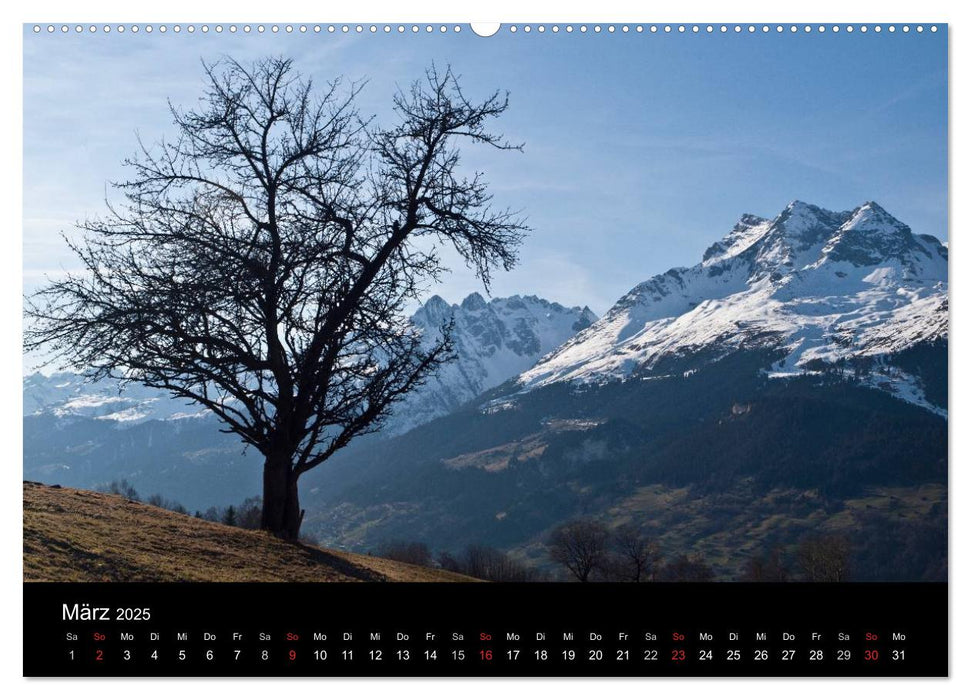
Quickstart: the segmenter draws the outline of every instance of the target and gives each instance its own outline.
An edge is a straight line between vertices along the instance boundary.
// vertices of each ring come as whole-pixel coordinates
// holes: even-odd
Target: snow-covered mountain
[[[765,370],[773,377],[848,365],[867,367],[860,380],[942,414],[945,408],[928,402],[921,380],[891,362],[894,355],[924,342],[946,341],[948,332],[948,250],[933,236],[916,234],[872,201],[850,211],[834,212],[795,200],[773,220],[745,214],[729,233],[705,252],[702,262],[690,268],[676,268],[641,283],[619,300],[604,316],[516,379],[525,391],[557,382],[598,383],[661,372],[664,360],[693,358],[709,363],[738,350],[767,349],[777,350],[779,360]]]
[[[568,307],[533,296],[514,296],[486,301],[479,293],[472,293],[459,304],[450,305],[439,296],[433,296],[412,316],[412,322],[423,330],[429,339],[437,338],[440,329],[449,322],[453,322],[452,334],[456,359],[439,369],[437,374],[405,400],[385,427],[386,434],[397,434],[450,412],[467,401],[517,375],[598,319],[588,307]]]
[[[60,418],[76,416],[117,422],[121,424],[132,424],[149,420],[172,420],[203,417],[209,412],[185,400],[173,398],[165,392],[131,383],[123,388],[116,380],[105,380],[89,383],[77,373],[61,372],[50,375],[35,373],[23,378],[23,416],[48,413]]]
[[[412,321],[433,339],[448,320],[454,320],[455,360],[444,367],[398,409],[386,427],[388,434],[399,433],[444,414],[481,393],[515,376],[597,319],[588,308],[570,308],[532,296],[497,298],[487,302],[478,294],[471,294],[459,305],[451,305],[435,295],[413,315]],[[175,420],[207,416],[207,411],[163,392],[131,384],[122,389],[117,382],[108,380],[87,384],[78,374],[60,373],[48,376],[36,373],[23,379],[24,416],[47,413],[63,418],[74,416],[100,419],[129,425],[149,420]]]

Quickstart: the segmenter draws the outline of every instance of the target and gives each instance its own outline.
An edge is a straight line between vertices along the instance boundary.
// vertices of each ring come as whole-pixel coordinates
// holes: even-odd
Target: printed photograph
[[[24,582],[943,582],[948,580],[948,289],[947,32],[754,32],[502,31],[493,36],[418,26],[278,32],[74,31],[24,31],[23,426]]]

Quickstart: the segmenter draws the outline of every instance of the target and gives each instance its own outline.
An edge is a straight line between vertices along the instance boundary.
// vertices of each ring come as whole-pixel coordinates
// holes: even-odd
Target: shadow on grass
[[[339,557],[312,546],[301,543],[294,543],[294,546],[300,549],[313,560],[344,575],[368,582],[385,582],[390,580],[388,577],[372,570],[359,566]]]

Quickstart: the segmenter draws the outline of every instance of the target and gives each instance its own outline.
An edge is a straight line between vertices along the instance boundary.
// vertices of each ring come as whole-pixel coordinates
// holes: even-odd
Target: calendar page
[[[792,24],[252,24],[28,24],[23,26],[23,536],[25,676],[801,676],[947,676],[948,670],[948,26],[934,23]]]

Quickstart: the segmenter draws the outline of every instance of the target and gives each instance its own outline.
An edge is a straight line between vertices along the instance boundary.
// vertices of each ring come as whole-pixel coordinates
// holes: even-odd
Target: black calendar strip
[[[25,584],[25,676],[841,676],[947,676],[947,584],[361,584]]]

